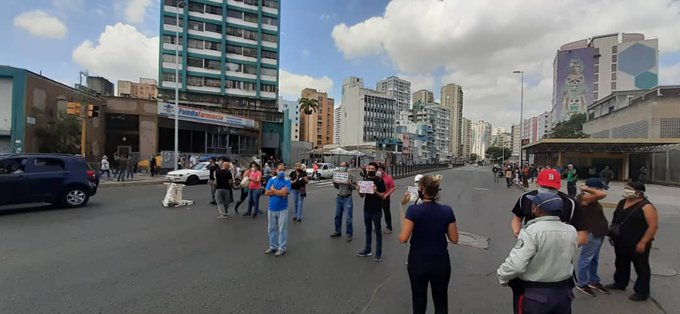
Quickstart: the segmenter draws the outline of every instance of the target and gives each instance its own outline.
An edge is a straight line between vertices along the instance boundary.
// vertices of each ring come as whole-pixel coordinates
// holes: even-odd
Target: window
[[[618,46],[614,45],[613,47],[612,45],[612,53],[614,54],[618,52]]]
[[[256,0],[245,0],[244,3],[248,5],[258,6],[258,1]]]
[[[594,65],[594,72],[597,73],[599,72],[599,65]],[[597,75],[596,73],[595,75]]]
[[[175,82],[175,73],[173,72],[163,72],[162,77],[163,81]],[[180,74],[178,82],[182,83],[182,77]]]
[[[250,91],[254,91],[256,86],[256,84],[255,83],[247,82],[242,82],[242,89],[245,90]]]
[[[256,42],[258,38],[257,36],[257,32],[246,30],[244,30],[243,33],[243,37],[246,39],[255,40]]]
[[[194,76],[188,76],[187,79],[187,85],[194,86],[203,86],[203,78]]]
[[[189,22],[189,29],[197,31],[203,31],[204,29],[204,25],[202,22],[190,21]]]
[[[205,68],[213,70],[219,70],[221,69],[220,65],[221,65],[220,61],[212,60],[205,60],[205,65],[204,63]]]
[[[177,18],[174,16],[164,16],[163,19],[164,24],[168,25],[177,26]],[[183,20],[180,16],[179,21],[179,22],[180,27],[183,23]]]
[[[221,44],[219,43],[207,41],[205,41],[205,48],[208,49],[217,51],[221,51]]]
[[[205,23],[205,30],[208,31],[217,33],[221,33],[222,31],[222,27],[219,25],[217,25],[209,23]]]
[[[188,47],[190,48],[199,49],[203,49],[204,47],[204,42],[200,40],[190,39],[189,39],[188,43]]]
[[[243,55],[248,57],[252,57],[256,58],[257,56],[257,51],[255,48],[251,48],[245,47],[243,49]]]
[[[177,5],[180,0],[164,0],[164,5],[172,6],[177,7]]]
[[[262,53],[262,58],[275,59],[277,59],[277,54],[276,52],[266,51],[268,50],[263,50]]]
[[[254,23],[258,23],[258,18],[257,14],[250,13],[246,12],[244,12],[244,16],[243,19],[244,21]]]
[[[4,174],[23,173],[25,169],[26,158],[12,158],[8,159],[0,160],[0,174]]]
[[[261,71],[261,75],[270,76],[276,76],[277,74],[277,70],[275,69],[266,68],[262,68]]]
[[[266,7],[278,9],[279,5],[278,1],[276,0],[264,0],[263,2],[263,6]]]
[[[237,72],[241,72],[241,65],[236,63],[226,63],[225,66],[227,71]]]
[[[276,91],[276,87],[275,85],[263,84],[261,86],[261,91],[266,92],[270,92],[275,93]]]
[[[278,19],[270,17],[264,16],[262,18],[262,23],[265,24],[276,26],[278,25]]]
[[[593,99],[596,100],[598,99],[598,92],[594,92],[593,95]]]
[[[239,19],[243,19],[243,12],[241,11],[229,9],[227,11],[227,16],[233,18]]]
[[[266,33],[262,33],[262,40],[265,41],[277,43],[278,41],[278,37],[275,35],[270,34]]]
[[[612,64],[611,67],[611,71],[614,72],[615,72],[617,68],[616,64]]]
[[[165,54],[163,54],[162,58],[163,62],[175,63],[175,55]]]
[[[65,166],[63,160],[50,158],[34,158],[34,164],[31,168],[31,172],[46,172],[65,171]]]
[[[206,78],[204,78],[204,86],[214,87],[218,87],[219,88],[221,83],[220,79]]]
[[[227,53],[230,54],[235,54],[242,55],[243,51],[243,48],[239,46],[227,45]]]
[[[241,85],[239,81],[228,80],[227,79],[225,88],[230,89],[239,89],[242,87],[240,87]]]
[[[243,30],[238,28],[232,27],[227,27],[226,31],[228,35],[239,37],[243,37]]]
[[[612,62],[617,62],[617,55],[615,54],[613,55],[612,56]]]
[[[616,73],[612,73],[611,75],[611,79],[612,81],[616,81],[617,77],[617,74]]]
[[[599,89],[599,85],[598,83],[594,83],[593,85],[593,89],[594,91],[598,91]]]
[[[257,73],[257,69],[255,66],[247,65],[243,65],[243,73],[247,74],[256,75]]]
[[[204,13],[204,4],[192,2],[190,2],[189,5],[189,11],[194,12]]]
[[[188,57],[187,60],[187,66],[195,67],[199,67],[202,68],[203,66],[203,59]]]
[[[173,35],[164,35],[163,38],[163,42],[166,43],[171,44],[175,44],[176,42],[176,37]],[[181,37],[183,36],[179,36],[179,41],[181,42],[183,38]]]
[[[616,89],[616,82],[611,82],[611,89],[612,91]]]
[[[217,6],[209,5],[205,5],[205,12],[207,13],[219,15],[222,15],[222,8]]]

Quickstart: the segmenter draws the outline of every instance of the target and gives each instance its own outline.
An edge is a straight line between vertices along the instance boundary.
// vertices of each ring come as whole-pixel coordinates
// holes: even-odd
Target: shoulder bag
[[[639,203],[636,206],[620,223],[615,222],[612,218],[612,222],[609,227],[607,235],[611,240],[615,241],[619,239],[620,237],[620,229],[622,225],[626,223],[629,218],[638,210],[644,207],[648,202],[647,200],[644,200]],[[623,204],[621,204],[621,207],[623,207]]]

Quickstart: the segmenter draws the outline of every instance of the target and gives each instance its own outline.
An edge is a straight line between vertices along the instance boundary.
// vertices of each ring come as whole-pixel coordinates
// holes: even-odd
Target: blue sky
[[[283,0],[281,15],[281,94],[290,99],[295,99],[303,87],[327,90],[339,105],[342,80],[351,75],[362,77],[368,87],[374,87],[376,81],[393,74],[412,80],[412,91],[422,88],[432,89],[437,98],[441,84],[454,83],[462,85],[465,93],[464,115],[474,120],[486,120],[497,126],[509,127],[519,114],[519,80],[511,71],[519,68],[525,71],[525,118],[550,109],[552,89],[552,63],[555,52],[562,44],[596,35],[618,32],[640,32],[650,37],[659,39],[661,84],[680,84],[680,3],[676,0],[631,0],[619,2],[566,0],[556,2],[539,0],[479,0],[471,3],[463,0]],[[91,74],[104,76],[115,82],[119,79],[136,80],[141,76],[156,78],[160,0],[4,0],[0,16],[0,35],[5,44],[0,51],[0,63],[25,68],[70,85],[78,81],[78,71],[88,69]]]

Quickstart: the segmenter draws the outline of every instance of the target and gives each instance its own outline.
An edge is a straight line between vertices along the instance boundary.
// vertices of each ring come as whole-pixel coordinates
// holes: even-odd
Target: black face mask
[[[369,177],[375,177],[376,173],[376,171],[368,171],[367,174]]]

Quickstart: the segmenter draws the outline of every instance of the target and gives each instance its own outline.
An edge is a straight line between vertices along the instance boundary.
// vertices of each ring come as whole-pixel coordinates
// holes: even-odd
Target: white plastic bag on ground
[[[182,200],[182,193],[184,185],[180,184],[172,183],[165,183],[168,187],[164,198],[162,202],[164,207],[180,207],[194,204],[194,201],[186,200]]]

